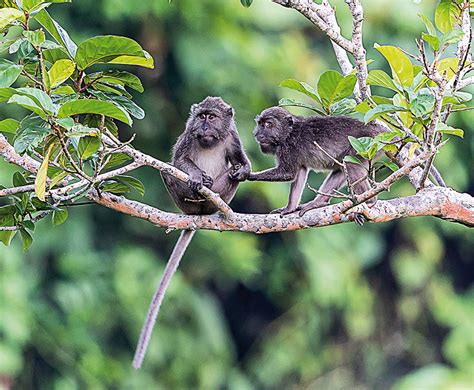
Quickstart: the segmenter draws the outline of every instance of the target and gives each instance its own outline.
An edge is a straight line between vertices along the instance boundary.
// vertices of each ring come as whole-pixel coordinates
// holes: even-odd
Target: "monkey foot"
[[[354,213],[353,216],[353,221],[359,226],[363,226],[366,220],[366,219],[363,214],[358,213]]]
[[[328,203],[324,203],[316,202],[315,203],[309,202],[308,204],[302,205],[297,208],[298,211],[299,209],[299,216],[301,217],[309,211],[314,209],[323,207],[328,205]]]
[[[280,208],[270,211],[270,214],[279,214],[282,216],[290,214],[295,212],[299,209],[298,208],[294,208],[282,207],[284,208]]]

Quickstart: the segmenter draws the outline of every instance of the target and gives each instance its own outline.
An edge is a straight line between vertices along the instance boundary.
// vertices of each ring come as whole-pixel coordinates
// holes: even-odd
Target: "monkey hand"
[[[202,176],[202,181],[203,185],[209,188],[209,189],[211,188],[213,184],[213,180],[211,176],[210,176],[205,173],[203,173]]]
[[[191,190],[196,191],[200,190],[203,186],[204,182],[204,174],[202,173],[197,173],[195,174],[191,174],[188,181],[188,185]]]
[[[250,175],[251,170],[249,165],[245,165],[241,166],[240,164],[236,164],[233,170],[229,173],[229,177],[233,180],[240,181],[244,181],[248,179]]]

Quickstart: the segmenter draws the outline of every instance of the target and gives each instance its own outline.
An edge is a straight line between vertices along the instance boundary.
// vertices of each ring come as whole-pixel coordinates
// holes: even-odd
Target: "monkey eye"
[[[208,117],[208,119],[212,121],[213,120],[215,119],[215,115],[213,114],[209,114]]]
[[[206,114],[202,113],[201,113],[197,116],[201,119],[205,119],[206,118]]]
[[[264,126],[267,128],[272,128],[273,126],[274,125],[270,122],[265,122]]]

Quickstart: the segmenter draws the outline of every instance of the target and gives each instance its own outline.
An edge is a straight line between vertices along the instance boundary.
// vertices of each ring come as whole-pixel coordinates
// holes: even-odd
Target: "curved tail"
[[[195,231],[189,230],[183,230],[175,246],[166,266],[158,287],[156,290],[149,308],[146,319],[141,332],[133,361],[133,366],[136,370],[140,368],[144,359],[157,316],[166,291],[172,277],[176,271],[186,249],[195,233]]]

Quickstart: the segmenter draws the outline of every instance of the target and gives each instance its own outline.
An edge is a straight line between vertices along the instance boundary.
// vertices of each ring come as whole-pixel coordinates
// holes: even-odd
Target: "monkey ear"
[[[227,114],[229,117],[233,117],[234,115],[234,109],[232,107],[228,107],[227,110]]]
[[[194,113],[198,107],[198,104],[192,104],[191,109],[191,113]]]
[[[289,114],[289,115],[286,116],[286,120],[287,120],[289,126],[292,127],[294,123],[294,121],[293,116]]]

